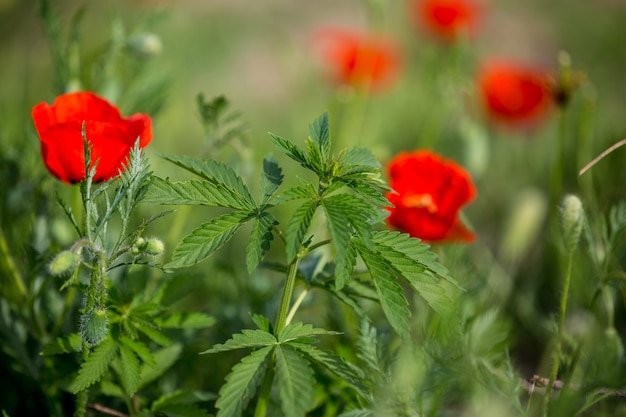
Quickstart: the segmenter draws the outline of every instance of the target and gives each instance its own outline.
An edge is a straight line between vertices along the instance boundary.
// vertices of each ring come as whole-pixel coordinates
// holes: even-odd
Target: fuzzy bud
[[[92,346],[96,346],[106,337],[108,330],[108,319],[106,310],[102,308],[95,308],[87,314],[81,316],[81,321],[80,330],[83,340]]]
[[[146,244],[146,240],[142,237],[138,237],[133,244],[131,248],[131,253],[134,255],[139,255],[145,248]]]
[[[584,217],[584,212],[581,200],[576,195],[566,195],[561,205],[561,225],[564,243],[568,252],[574,251],[579,241],[582,229]]]
[[[159,36],[153,33],[141,33],[131,37],[128,41],[128,47],[138,56],[142,58],[148,58],[157,56],[161,53],[163,48],[161,40]]]
[[[76,253],[71,251],[65,250],[56,255],[51,261],[48,265],[48,270],[51,275],[58,276],[65,276],[71,274],[80,261],[80,255]]]
[[[149,238],[146,242],[145,246],[144,251],[147,255],[153,256],[157,256],[161,255],[164,251],[164,246],[163,242],[159,239],[155,238]]]

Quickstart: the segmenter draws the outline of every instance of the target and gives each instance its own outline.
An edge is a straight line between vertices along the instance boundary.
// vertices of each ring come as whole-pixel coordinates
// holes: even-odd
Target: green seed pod
[[[66,276],[72,273],[81,260],[80,255],[76,253],[71,251],[65,250],[56,255],[51,261],[48,265],[48,270],[51,275],[58,276]]]
[[[146,243],[145,239],[141,237],[138,237],[133,244],[131,248],[131,252],[134,256],[139,254],[145,249]]]
[[[144,251],[147,255],[153,256],[157,256],[162,254],[163,253],[165,248],[163,243],[160,239],[154,238],[149,238],[146,242],[145,246]]]
[[[92,346],[96,346],[106,337],[108,330],[108,317],[105,309],[101,308],[95,308],[87,314],[81,316],[80,332],[83,340]]]
[[[561,213],[561,225],[565,247],[569,252],[574,251],[579,241],[582,229],[584,217],[584,212],[581,200],[576,195],[568,195],[562,200],[560,215]]]

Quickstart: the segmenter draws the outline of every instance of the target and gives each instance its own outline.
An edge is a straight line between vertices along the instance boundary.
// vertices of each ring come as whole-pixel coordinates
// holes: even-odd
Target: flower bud
[[[108,320],[106,310],[103,308],[95,308],[87,314],[81,316],[81,321],[80,330],[83,340],[92,346],[96,346],[106,337],[108,329]]]
[[[135,35],[128,39],[128,47],[138,56],[142,58],[150,58],[159,55],[162,51],[162,43],[160,37],[153,33],[142,33]]]
[[[162,254],[163,253],[165,248],[163,243],[160,239],[154,238],[149,238],[146,242],[145,246],[144,251],[147,255],[153,256],[157,256]]]
[[[138,237],[133,244],[131,248],[131,253],[134,255],[139,255],[145,248],[146,242],[144,238],[140,237]]]
[[[76,253],[71,251],[65,250],[56,255],[50,262],[48,265],[48,270],[51,275],[58,276],[65,276],[71,274],[80,261],[80,255]]]
[[[581,201],[576,195],[567,195],[563,200],[561,207],[561,225],[565,247],[569,252],[574,251],[578,243],[582,229],[584,214],[583,206]]]

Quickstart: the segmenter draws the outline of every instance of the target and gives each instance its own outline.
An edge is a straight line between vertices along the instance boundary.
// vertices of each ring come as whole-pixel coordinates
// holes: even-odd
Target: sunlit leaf
[[[213,219],[209,222],[203,224],[192,232],[192,234],[184,238],[181,244],[177,246],[172,257],[172,261],[165,265],[166,268],[179,268],[191,266],[211,255],[229,241],[241,226],[251,218],[250,214],[243,212],[232,212]]]
[[[277,339],[271,334],[262,330],[255,330],[245,329],[240,333],[235,334],[223,344],[218,344],[207,350],[201,353],[205,354],[210,353],[222,352],[244,348],[249,348],[270,346],[277,343]]]

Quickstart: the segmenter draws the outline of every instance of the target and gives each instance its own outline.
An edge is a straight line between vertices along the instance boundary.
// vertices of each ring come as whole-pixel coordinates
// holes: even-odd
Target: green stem
[[[76,409],[73,417],[85,417],[88,397],[88,393],[87,388],[77,393],[76,398]],[[89,356],[89,345],[83,341],[82,346],[82,363],[86,362]]]
[[[286,280],[281,300],[280,306],[275,325],[275,333],[277,336],[286,325],[286,321],[295,284],[298,267],[301,255],[299,253],[288,267]]]
[[[552,368],[544,399],[544,416],[547,416],[551,393],[558,373],[561,355],[565,318],[570,283],[571,279],[573,260],[573,251],[568,251],[567,268],[560,304],[559,317],[556,342]]]

